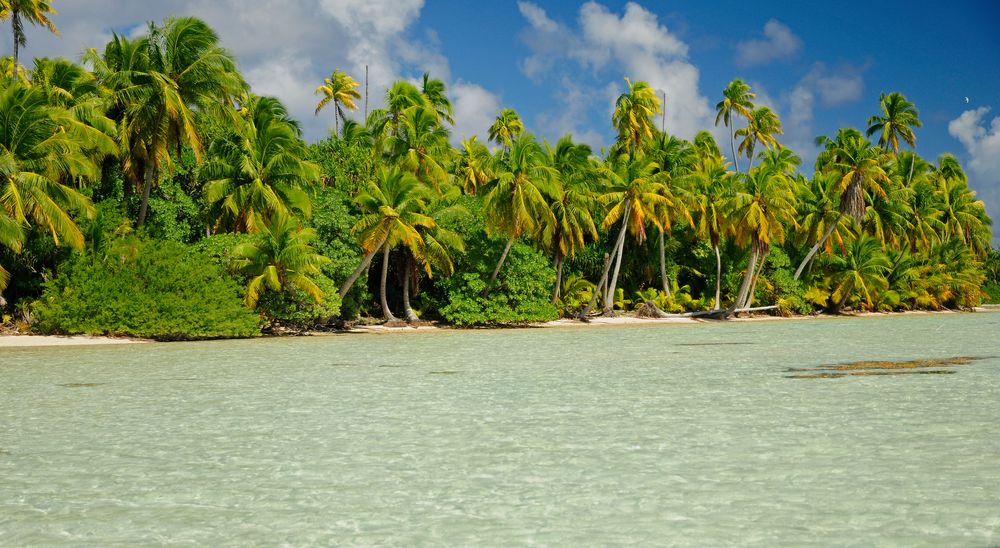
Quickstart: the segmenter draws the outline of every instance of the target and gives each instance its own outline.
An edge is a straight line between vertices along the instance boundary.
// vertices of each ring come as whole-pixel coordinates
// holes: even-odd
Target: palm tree
[[[525,128],[521,118],[515,110],[510,108],[504,108],[498,114],[494,122],[490,127],[488,136],[489,140],[495,142],[503,147],[503,151],[508,151],[511,147],[513,142],[524,132]]]
[[[726,217],[725,205],[732,199],[732,173],[728,171],[721,158],[717,156],[705,156],[696,166],[694,171],[686,177],[693,185],[690,203],[694,218],[693,227],[698,237],[708,239],[713,249],[716,259],[716,285],[713,309],[717,311],[720,307],[721,277],[721,262],[720,245],[723,238],[731,229]]]
[[[102,156],[87,153],[91,149],[100,148],[94,140],[94,132],[87,131],[66,109],[50,105],[43,90],[12,81],[0,88],[0,196],[0,207],[4,211],[3,238],[12,249],[16,249],[22,228],[35,225],[49,233],[57,245],[65,244],[80,250],[84,244],[84,237],[74,218],[75,213],[93,214],[90,200],[68,183],[96,180],[100,172],[96,163]]]
[[[49,18],[49,15],[59,15],[53,8],[49,0],[0,0],[0,21],[11,20],[11,24],[13,39],[13,59],[14,67],[13,74],[18,74],[19,48],[27,45],[24,30],[24,21],[44,27],[58,36],[59,30]]]
[[[446,91],[446,86],[442,80],[431,78],[428,72],[424,72],[422,79],[421,93],[425,99],[426,105],[435,111],[440,121],[442,120],[454,126],[453,109],[451,101],[447,98]]]
[[[632,82],[627,76],[625,79],[628,89],[617,98],[614,112],[612,116],[612,122],[618,133],[618,141],[620,145],[625,146],[633,156],[640,147],[643,139],[652,139],[655,129],[652,117],[660,113],[662,107],[660,99],[653,88],[643,81]]]
[[[654,138],[645,144],[644,150],[647,156],[657,162],[664,175],[663,180],[667,197],[671,200],[673,207],[665,207],[660,209],[661,221],[658,233],[659,261],[662,291],[667,295],[671,294],[666,269],[665,242],[665,232],[670,231],[674,219],[680,217],[692,222],[691,214],[682,200],[673,200],[673,192],[672,181],[683,181],[683,177],[689,173],[698,160],[698,152],[688,141],[657,131]]]
[[[764,165],[743,174],[737,174],[735,191],[729,208],[737,245],[750,246],[750,255],[746,272],[739,292],[732,310],[747,308],[752,303],[754,286],[761,272],[755,272],[759,262],[761,271],[772,240],[783,244],[786,227],[795,225],[795,197],[787,175],[774,168]]]
[[[800,228],[796,233],[796,244],[801,245],[812,245],[823,240],[828,229],[830,233],[821,246],[828,254],[831,250],[831,246],[835,244],[843,248],[847,237],[850,236],[849,225],[839,211],[839,193],[837,188],[840,178],[835,172],[815,172],[812,178],[796,185],[798,211],[797,216]]]
[[[750,87],[740,79],[735,79],[729,83],[723,92],[724,99],[716,104],[717,116],[714,124],[718,126],[721,121],[730,129],[732,156],[737,173],[740,171],[736,149],[733,116],[734,112],[749,120],[754,107],[752,101],[756,95],[750,91]]]
[[[324,294],[311,277],[321,274],[321,266],[331,260],[316,252],[311,243],[316,237],[315,229],[299,227],[297,219],[276,213],[261,230],[261,240],[237,246],[233,251],[234,265],[238,271],[250,277],[244,300],[248,307],[255,308],[263,292],[269,289],[275,291],[290,291],[294,288],[302,291],[312,297],[317,304],[322,302]]]
[[[832,301],[835,308],[840,309],[852,295],[857,294],[863,301],[866,308],[870,309],[879,293],[887,289],[888,285],[885,277],[891,266],[878,240],[867,236],[863,236],[848,244],[846,256],[835,255],[830,258],[828,266],[832,288]]]
[[[346,122],[345,108],[352,111],[357,110],[357,105],[355,101],[362,97],[357,90],[360,84],[347,74],[338,70],[334,70],[330,77],[324,79],[323,84],[316,88],[315,94],[323,96],[315,110],[316,115],[332,101],[334,106],[335,136],[340,134],[338,120],[342,119]]]
[[[424,257],[426,253],[424,240],[418,228],[434,229],[436,224],[433,218],[425,214],[427,189],[411,174],[396,167],[388,168],[383,167],[379,171],[374,181],[368,184],[367,190],[358,196],[357,202],[364,214],[351,230],[357,236],[366,255],[359,266],[340,289],[341,299],[348,292],[362,272],[368,267],[375,253],[382,249],[383,259],[380,283],[380,302],[385,319],[391,321],[396,319],[389,308],[386,297],[386,284],[390,251],[398,245],[404,245],[416,258]]]
[[[243,108],[244,119],[233,132],[216,140],[209,148],[210,159],[201,171],[208,180],[204,191],[217,227],[251,233],[262,232],[274,216],[292,217],[297,214],[308,217],[311,213],[310,198],[302,187],[319,179],[319,167],[305,159],[308,152],[297,125],[289,118],[287,110],[276,98],[251,96]]]
[[[119,135],[124,155],[124,170],[135,178],[142,173],[142,198],[137,225],[142,226],[145,222],[150,191],[158,179],[161,166],[172,164],[171,147],[175,147],[178,155],[182,143],[189,144],[200,163],[203,150],[201,139],[195,120],[194,110],[234,122],[236,117],[232,107],[235,98],[245,91],[246,86],[238,72],[232,55],[218,45],[218,36],[212,28],[197,18],[167,18],[162,27],[151,24],[147,35],[132,41],[114,34],[102,56],[92,49],[86,55],[101,83],[112,91],[112,109],[119,124]]]
[[[610,208],[602,223],[603,230],[608,230],[621,220],[621,228],[598,288],[608,283],[604,298],[604,314],[611,314],[614,306],[613,301],[623,253],[626,233],[630,230],[640,244],[646,237],[646,225],[650,222],[655,226],[662,229],[662,216],[658,213],[664,208],[672,206],[664,181],[666,177],[656,162],[641,156],[631,158],[622,157],[603,166],[599,173],[600,177],[608,181],[608,191],[599,197],[599,202]],[[584,313],[588,313],[596,298],[596,293]],[[611,262],[615,262],[613,272],[609,278]]]
[[[452,152],[448,141],[449,131],[441,125],[437,113],[429,107],[417,106],[406,110],[401,114],[396,131],[385,140],[385,147],[389,160],[397,164],[403,169],[411,172],[423,183],[434,189],[440,194],[443,186],[447,181],[448,175],[442,159]]]
[[[858,221],[862,220],[867,210],[864,195],[866,190],[876,196],[887,198],[884,187],[892,184],[884,168],[887,160],[886,153],[881,149],[874,146],[856,131],[842,131],[836,142],[832,142],[825,159],[822,154],[817,163],[824,162],[823,169],[837,174],[840,178],[835,188],[841,192],[839,214],[836,220],[830,224],[824,236],[812,247],[795,272],[794,278],[798,279],[804,269],[846,214]]]
[[[23,225],[10,215],[6,208],[0,208],[0,246],[5,247],[15,253],[20,253],[22,249],[25,236]],[[2,293],[6,288],[10,279],[10,274],[0,263],[0,310],[7,304],[3,298]]]
[[[533,233],[551,219],[552,215],[544,196],[553,194],[551,190],[556,174],[555,170],[547,164],[544,151],[531,134],[523,133],[514,141],[508,154],[498,154],[491,162],[490,169],[496,177],[488,183],[488,190],[483,201],[483,210],[487,220],[487,232],[491,235],[504,235],[509,239],[489,281],[494,282],[514,242],[525,234]]]
[[[753,110],[749,117],[747,126],[736,131],[736,135],[743,137],[738,149],[739,154],[745,154],[748,158],[748,172],[752,166],[755,148],[758,143],[768,148],[780,146],[773,134],[783,134],[780,119],[769,107],[760,107]]]
[[[490,153],[486,146],[478,141],[478,137],[474,136],[462,142],[462,149],[455,161],[453,168],[453,172],[456,178],[460,182],[465,193],[471,195],[476,195],[479,189],[485,186],[492,176],[487,166],[490,162]]]
[[[467,215],[469,211],[455,202],[460,195],[457,191],[447,195],[437,196],[426,204],[425,214],[432,219],[434,223],[413,225],[423,240],[420,246],[404,249],[403,290],[402,296],[405,318],[407,322],[419,321],[419,317],[412,308],[410,300],[411,286],[416,288],[420,276],[419,265],[423,267],[428,277],[432,276],[433,270],[437,270],[446,276],[450,276],[455,272],[451,256],[453,252],[465,252],[465,246],[461,235],[442,226],[441,221],[446,218],[453,218]],[[420,255],[414,255],[416,250]]]
[[[913,128],[921,127],[922,123],[919,119],[916,107],[899,92],[893,92],[887,95],[883,92],[880,96],[880,103],[882,114],[870,117],[867,122],[869,126],[866,132],[867,137],[881,131],[878,144],[884,148],[891,148],[894,156],[899,154],[899,143],[900,139],[914,148],[916,138]]]
[[[989,226],[992,220],[986,215],[984,201],[975,199],[975,192],[968,188],[967,183],[959,178],[937,175],[934,179],[936,183],[936,194],[943,231],[941,240],[956,239],[969,246],[978,256],[983,257],[989,252],[991,236]]]
[[[550,165],[559,173],[559,182],[549,204],[553,215],[543,227],[542,237],[545,244],[554,254],[554,265],[556,272],[556,283],[553,291],[552,302],[557,302],[560,295],[564,257],[572,257],[584,247],[586,237],[596,240],[598,236],[592,213],[594,202],[590,187],[593,171],[590,160],[591,150],[588,145],[573,143],[570,134],[559,139],[555,148],[545,145]]]

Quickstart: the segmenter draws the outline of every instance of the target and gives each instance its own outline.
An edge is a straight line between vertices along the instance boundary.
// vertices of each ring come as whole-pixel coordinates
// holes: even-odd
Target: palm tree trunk
[[[148,204],[152,186],[156,175],[157,162],[155,158],[150,162],[145,163],[143,191],[140,208],[139,216],[137,222],[137,227],[141,228],[144,224],[147,216]]]
[[[336,98],[334,98],[334,107],[335,129],[335,136],[339,137],[340,134],[339,129],[339,106],[338,102]]]
[[[721,257],[718,243],[712,246],[715,253],[717,265],[717,273],[714,305],[713,310],[719,310],[720,306],[721,273]]]
[[[805,268],[813,258],[818,251],[826,242],[845,214],[845,212],[841,212],[836,219],[825,232],[823,236],[810,250],[799,266],[794,274],[793,279],[798,280]]]
[[[671,296],[670,288],[667,277],[665,262],[665,239],[664,232],[661,228],[659,231],[659,256],[661,280],[664,293],[669,297]]]
[[[616,253],[614,270],[607,289],[605,293],[604,314],[613,314],[614,301],[613,301],[622,258],[625,238],[627,233],[628,217],[630,213],[631,204],[630,201],[626,201],[622,219],[622,227],[616,245]]]
[[[413,263],[408,253],[407,255],[404,268],[403,291],[403,303],[406,322],[416,322],[420,319],[412,309],[410,302],[410,288],[413,272]]]
[[[372,251],[365,255],[361,263],[342,286],[339,292],[339,296],[342,300],[353,286],[356,281],[359,277],[369,266],[374,256],[382,246],[386,240],[384,237]]]
[[[604,260],[604,264],[602,270],[602,277],[592,293],[592,297],[588,305],[581,313],[581,318],[586,318],[590,311],[595,305],[598,295],[602,293],[602,287],[606,283],[609,272],[609,269],[612,257],[605,253]]]
[[[555,304],[561,296],[561,283],[563,262],[563,258],[561,253],[558,248],[556,251],[555,260],[556,280],[551,302]]]
[[[390,251],[390,246],[387,240],[383,245],[383,260],[380,281],[380,303],[382,308],[383,316],[386,321],[396,321],[397,319],[392,313],[387,304],[386,292],[388,265]]]
[[[747,168],[749,173],[751,169],[753,160],[753,152],[755,147],[756,141],[757,140],[753,140],[752,139],[751,144],[749,151],[748,160],[748,166]]]
[[[758,267],[753,279],[750,290],[747,296],[746,301],[741,308],[747,308],[751,307],[754,298],[756,287],[764,267],[766,263],[766,259],[769,253],[769,246],[761,254]]]
[[[491,275],[490,280],[491,283],[495,281],[502,266],[513,244],[517,237],[511,237],[507,243],[497,265]]]
[[[737,173],[739,173],[740,169],[738,161],[738,157],[736,152],[735,141],[734,128],[732,122],[731,113],[730,115],[730,122],[729,126],[731,137],[731,149],[735,168]]]
[[[910,168],[906,186],[909,187],[912,181],[912,180],[916,158],[915,152],[911,158],[911,166]]]
[[[751,246],[751,253],[746,271],[736,300],[733,305],[733,309],[738,309],[743,308],[743,304],[746,300],[746,296],[752,283],[753,277],[757,262],[758,247],[755,241]]]
[[[21,36],[20,35],[23,31],[22,22],[20,16],[20,10],[16,8],[12,8],[10,13],[11,17],[12,33],[14,38],[13,51],[13,78],[16,82],[18,78],[19,54],[19,49]]]

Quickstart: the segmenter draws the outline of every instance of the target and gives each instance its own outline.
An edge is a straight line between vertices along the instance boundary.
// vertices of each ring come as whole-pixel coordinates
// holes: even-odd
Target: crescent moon
[[[965,103],[967,103],[967,105],[970,101],[969,97],[966,96],[964,99],[965,99]]]

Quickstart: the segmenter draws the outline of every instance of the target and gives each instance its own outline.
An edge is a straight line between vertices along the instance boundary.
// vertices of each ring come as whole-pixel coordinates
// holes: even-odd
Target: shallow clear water
[[[444,332],[70,348],[0,350],[0,545],[193,543],[203,545],[291,544],[408,545],[750,544],[765,545],[997,545],[1000,533],[1000,313],[800,321]],[[811,368],[860,360],[902,360],[985,356],[969,363],[918,370],[950,373],[791,379],[790,368]]]

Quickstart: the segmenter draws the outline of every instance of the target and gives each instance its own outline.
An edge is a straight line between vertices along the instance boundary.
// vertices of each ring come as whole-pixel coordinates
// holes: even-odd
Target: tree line
[[[182,301],[214,302],[223,293],[242,300],[248,322],[230,335],[277,325],[314,325],[362,315],[414,322],[422,317],[463,325],[509,323],[627,310],[648,303],[668,312],[746,309],[759,302],[785,312],[964,307],[997,297],[998,253],[990,250],[991,222],[954,155],[927,161],[914,151],[921,122],[916,107],[900,93],[884,93],[864,126],[816,138],[821,151],[808,177],[797,155],[781,143],[782,123],[773,109],[756,105],[752,88],[737,78],[723,90],[715,122],[729,133],[728,158],[707,129],[688,141],[655,126],[665,106],[647,82],[627,80],[610,120],[618,136],[607,150],[596,151],[566,135],[552,143],[531,133],[513,108],[499,111],[484,143],[475,136],[451,146],[454,111],[444,83],[426,73],[420,81],[397,81],[384,93],[384,104],[359,121],[349,116],[361,99],[357,80],[337,69],[316,88],[316,115],[334,118],[329,138],[306,144],[299,124],[278,99],[254,94],[212,28],[194,17],[172,17],[132,38],[114,34],[105,47],[87,50],[80,61],[36,58],[30,68],[19,60],[25,21],[55,29],[50,5],[42,0],[1,0],[0,19],[11,20],[16,54],[0,62],[0,296],[9,314],[51,331],[126,332],[156,336],[158,328],[101,327],[95,310],[136,308],[135,286],[183,293]],[[171,278],[168,265],[141,264],[143,258],[200,264],[207,279],[226,279],[208,298],[178,279],[175,287],[147,281],[149,276]],[[128,271],[133,280],[131,292],[112,280]],[[171,325],[169,336],[184,336],[182,327]]]

